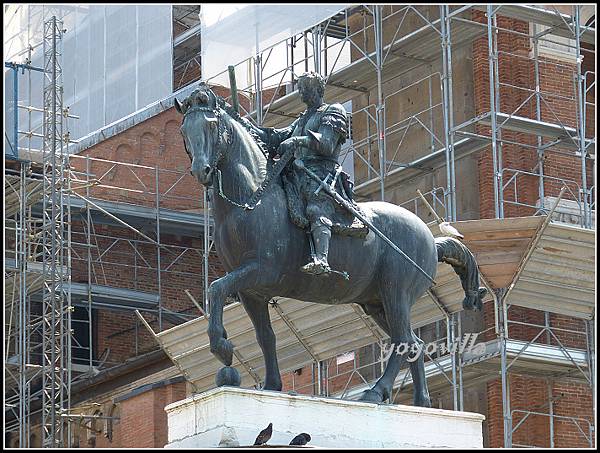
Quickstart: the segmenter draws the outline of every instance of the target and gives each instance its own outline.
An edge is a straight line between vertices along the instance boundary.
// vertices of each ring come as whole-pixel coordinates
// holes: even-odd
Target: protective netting
[[[43,23],[54,15],[63,22],[66,32],[63,37],[61,46],[64,94],[63,104],[70,107],[70,113],[79,116],[80,120],[69,120],[69,129],[73,139],[79,138],[171,94],[172,88],[171,5],[50,5],[11,5],[5,13],[5,61],[24,62],[28,55],[27,49],[29,45],[35,46],[43,41]],[[28,94],[27,73],[19,79],[19,103],[42,107],[42,88],[41,79],[32,81],[31,100]],[[39,45],[32,50],[31,65],[43,67],[43,46]],[[42,120],[40,116],[33,119],[32,128],[38,127]],[[25,111],[20,113],[20,125],[28,119]]]
[[[211,79],[215,83],[228,86],[228,74],[217,75],[226,70],[228,65],[234,65],[253,56],[275,44],[322,22],[328,18],[345,9],[349,5],[341,4],[332,5],[320,4],[274,5],[270,4],[258,5],[233,5],[203,4],[201,10],[202,71],[204,80]],[[246,68],[236,68],[237,86],[243,88],[251,84],[252,80]],[[277,49],[279,55],[269,55],[269,61],[285,61],[285,50]]]

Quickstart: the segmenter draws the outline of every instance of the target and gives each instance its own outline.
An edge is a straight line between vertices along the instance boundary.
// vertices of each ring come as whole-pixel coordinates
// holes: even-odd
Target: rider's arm
[[[257,128],[261,131],[261,139],[267,144],[269,148],[276,148],[285,140],[291,136],[296,124],[296,120],[291,125],[285,128],[265,128],[261,127]]]
[[[285,140],[291,136],[298,120],[294,121],[289,127],[279,129],[266,127],[260,127],[256,125],[251,121],[243,117],[233,110],[233,107],[224,101],[222,101],[223,107],[227,112],[229,114],[259,137],[261,141],[265,143],[272,152],[276,151],[280,144]]]
[[[283,128],[279,128],[261,127],[257,126],[250,121],[244,119],[244,121],[260,139],[260,140],[266,144],[270,154],[274,155],[276,154],[281,143],[291,136],[295,128],[297,120],[293,122],[290,126]]]

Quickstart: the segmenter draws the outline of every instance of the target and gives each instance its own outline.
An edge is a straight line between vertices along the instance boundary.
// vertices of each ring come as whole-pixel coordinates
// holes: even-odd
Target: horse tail
[[[449,237],[439,237],[435,239],[438,258],[438,262],[443,262],[451,265],[456,273],[460,278],[462,286],[466,296],[463,301],[463,308],[469,310],[482,310],[482,299],[487,294],[487,289],[479,286],[479,272],[475,258],[471,251],[463,244],[456,239]]]

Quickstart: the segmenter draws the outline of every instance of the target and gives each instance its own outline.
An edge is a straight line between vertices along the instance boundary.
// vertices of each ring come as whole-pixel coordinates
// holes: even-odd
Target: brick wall
[[[540,57],[540,89],[544,94],[541,109],[541,120],[576,127],[576,107],[573,81],[574,65],[568,62]],[[535,90],[534,63],[530,57],[531,47],[528,39],[500,31],[498,35],[498,49],[501,53],[498,71],[500,82]],[[511,409],[548,413],[549,392],[545,380],[526,376],[509,374]],[[558,381],[551,384],[553,398],[562,393],[561,399],[555,403],[554,413],[558,415],[579,416],[590,419],[592,413],[591,392],[588,386],[567,381]],[[473,48],[474,84],[477,115],[489,111],[489,73],[487,36],[474,41]],[[581,182],[581,161],[573,152],[555,147],[545,152],[544,175]],[[497,379],[487,384],[489,447],[503,447],[503,427],[501,381]],[[530,415],[513,435],[513,444],[532,445],[542,447],[550,447],[550,422],[548,416]],[[481,218],[494,218],[494,210],[492,156],[490,147],[479,154],[479,169]],[[527,102],[528,91],[502,86],[500,90],[500,111],[535,119],[535,97]],[[515,144],[503,144],[502,149],[503,166],[534,173],[538,173],[536,150]],[[554,429],[554,446],[586,446],[578,428],[570,421],[560,421],[556,418]],[[539,197],[538,178],[519,176],[517,189],[519,202],[534,205]],[[508,314],[508,320],[544,326],[544,312],[518,307],[510,307]],[[585,326],[582,320],[562,315],[550,314],[549,326],[585,333]],[[511,339],[530,341],[542,330],[538,327],[509,323],[509,335]],[[552,330],[564,346],[585,349],[585,336],[577,333]],[[497,26],[529,34],[528,23],[499,16]],[[503,130],[502,140],[534,145],[538,142],[525,134]],[[508,217],[534,215],[535,209],[505,205],[504,215]],[[556,196],[562,186],[561,181],[547,181],[544,185],[545,196]],[[485,304],[485,327],[492,327],[494,322],[493,304]],[[537,338],[536,343],[557,345],[557,341],[544,333]],[[513,428],[525,415],[518,412],[513,415]],[[490,127],[478,126],[477,133],[489,135]],[[505,200],[515,200],[515,193],[510,190],[504,193]],[[485,14],[474,12],[474,19],[485,22]],[[592,164],[588,161],[588,177],[591,181]],[[486,334],[486,341],[495,337],[492,330]],[[504,182],[514,173],[504,173]],[[566,193],[565,198],[574,198]]]
[[[157,248],[147,242],[135,243],[136,234],[128,229],[104,225],[95,225],[92,243],[98,247],[92,247],[92,284],[158,293]],[[161,241],[167,248],[161,250],[161,286],[160,290],[162,307],[180,313],[198,315],[198,310],[185,293],[185,289],[189,290],[197,301],[203,301],[203,276],[202,239],[161,235]],[[95,310],[96,331],[94,335],[94,348],[96,357],[101,356],[109,348],[108,364],[121,363],[128,358],[158,347],[148,331],[138,320],[133,311]],[[83,247],[74,247],[74,254],[72,275],[73,281],[87,283],[87,256]],[[209,283],[224,274],[218,256],[213,252],[209,259]],[[147,313],[143,314],[155,331],[159,331],[157,316]],[[174,325],[163,319],[163,330]],[[80,231],[81,224],[74,224],[74,230]],[[73,234],[74,241],[82,234]]]
[[[121,402],[120,440],[122,448],[162,448],[167,442],[167,415],[164,409],[168,404],[185,398],[185,383],[181,382],[150,390]]]
[[[81,426],[75,430],[75,442],[79,447],[112,448],[163,448],[168,440],[168,432],[167,415],[164,409],[167,405],[186,398],[186,382],[168,383],[153,385],[137,394],[119,400],[114,404],[110,405],[106,411],[100,410],[96,411],[97,415],[116,417],[111,421],[97,420],[87,424],[95,431],[90,432]]]
[[[544,414],[549,414],[549,401],[553,400],[553,429],[554,433],[552,437],[555,448],[589,447],[588,443],[577,427],[574,422],[578,422],[585,433],[589,436],[588,425],[585,421],[593,422],[593,406],[589,386],[576,382],[563,381],[553,382],[521,375],[509,374],[510,399],[511,411],[522,411],[513,413],[512,427],[516,427],[521,421],[525,420],[513,433],[513,447],[518,444],[546,448],[551,446],[550,416],[531,414],[525,418],[528,411]],[[504,436],[501,380],[497,379],[487,384],[488,406],[487,422],[489,433],[488,447],[495,448],[504,446]]]
[[[86,172],[86,156],[90,157],[90,166],[91,178],[100,180],[100,186],[91,188],[89,193],[92,198],[156,207],[157,167],[158,169],[158,188],[161,195],[160,207],[183,210],[202,208],[203,189],[189,172],[191,164],[187,156],[180,131],[182,117],[173,107],[142,122],[87,149],[71,159],[72,170],[76,172]],[[83,194],[87,193],[83,189],[77,192]],[[85,180],[82,174],[79,178]]]
[[[500,83],[500,100],[498,110],[503,113],[536,119],[536,96],[527,99],[535,88],[535,67],[531,44],[529,38],[500,30],[498,34],[498,50],[499,54],[498,75]],[[573,128],[577,125],[577,107],[574,80],[576,69],[574,62],[539,56],[539,80],[541,96],[540,107],[540,120]],[[574,153],[573,149],[561,144],[548,148],[543,157],[543,170],[547,177],[544,182],[544,196],[556,196],[565,182],[573,193],[565,192],[564,199],[577,199],[578,186],[582,186],[581,161]],[[501,137],[504,142],[501,146],[502,166],[509,169],[503,173],[504,182],[508,181],[518,170],[532,173],[539,173],[537,153],[536,149],[507,142],[517,142],[524,145],[537,146],[537,139],[531,135],[502,129]],[[488,50],[487,35],[474,41],[473,46],[474,87],[476,103],[475,108],[477,115],[490,111]],[[479,153],[479,170],[481,185],[481,218],[494,218],[493,171],[492,151],[491,146]],[[538,177],[520,174],[517,178],[517,196],[511,183],[504,192],[504,199],[535,206],[540,196]],[[498,16],[498,26],[519,33],[529,33],[529,23],[519,20]],[[505,217],[533,215],[537,209],[507,204],[503,205]],[[592,181],[593,161],[588,160],[586,164],[588,184]],[[473,12],[473,19],[483,23],[488,22],[483,12]],[[477,125],[477,133],[490,136],[489,126]],[[542,145],[551,142],[551,138],[543,138]],[[593,127],[588,120],[588,128],[592,134]]]

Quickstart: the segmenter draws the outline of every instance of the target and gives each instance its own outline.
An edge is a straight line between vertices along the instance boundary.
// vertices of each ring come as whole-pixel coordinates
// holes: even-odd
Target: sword
[[[294,165],[305,172],[309,176],[313,179],[318,182],[324,191],[333,198],[336,202],[356,216],[386,243],[407,260],[434,285],[436,285],[435,280],[428,274],[416,263],[409,257],[384,234],[378,229],[350,203],[346,200],[334,190],[330,188],[328,184],[323,182],[318,175],[306,167],[302,161],[296,158]]]

